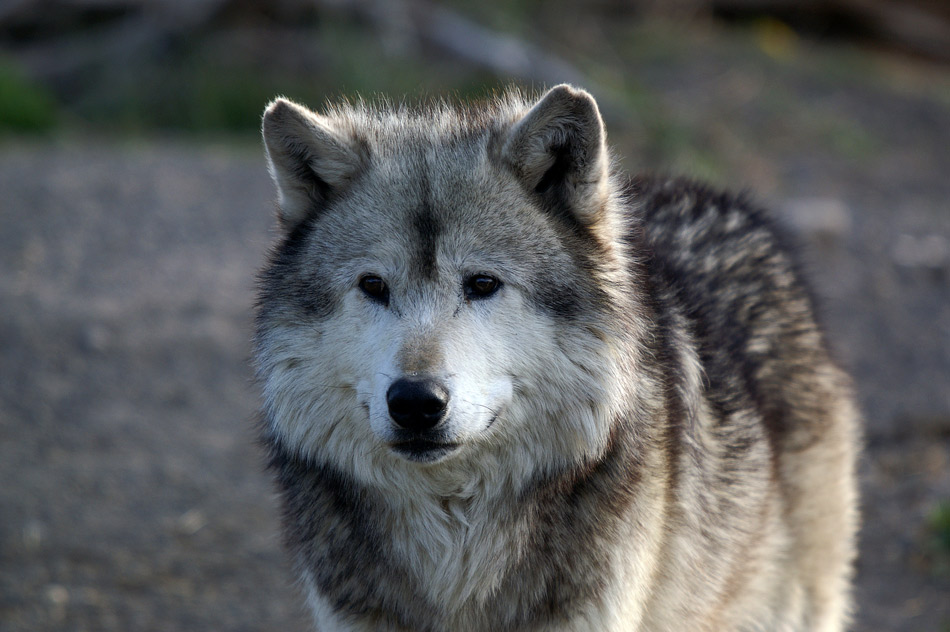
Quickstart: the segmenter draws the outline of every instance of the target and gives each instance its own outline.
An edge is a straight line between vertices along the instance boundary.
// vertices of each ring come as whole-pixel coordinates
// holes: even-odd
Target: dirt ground
[[[0,144],[0,482],[0,631],[231,630],[306,629],[307,620],[276,535],[276,504],[252,435],[256,395],[248,365],[253,276],[272,235],[272,192],[260,150],[254,143],[122,142],[74,139]],[[950,103],[894,87],[831,88],[802,79],[789,90],[800,102],[853,120],[874,139],[849,160],[779,136],[762,138],[744,164],[754,167],[738,186],[763,184],[766,200],[799,232],[837,352],[856,377],[867,420],[867,449],[861,464],[864,523],[857,577],[857,631],[950,631],[950,576],[941,573],[928,544],[927,519],[950,490]],[[704,112],[715,112],[715,95],[700,74],[686,89],[669,87],[671,108],[704,98]],[[756,110],[734,113],[754,125]]]

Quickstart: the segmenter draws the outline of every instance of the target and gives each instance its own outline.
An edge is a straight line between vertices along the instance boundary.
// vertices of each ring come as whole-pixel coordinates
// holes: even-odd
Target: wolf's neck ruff
[[[299,563],[312,570],[310,581],[345,612],[385,612],[388,603],[411,598],[415,612],[407,620],[409,629],[428,629],[432,621],[452,622],[449,629],[468,629],[476,617],[492,622],[494,629],[516,629],[535,618],[568,617],[577,605],[596,598],[604,587],[600,578],[617,572],[612,558],[593,544],[608,539],[634,536],[623,521],[636,494],[644,491],[629,465],[658,466],[645,459],[636,435],[618,429],[629,423],[620,421],[602,458],[520,482],[523,488],[518,494],[498,495],[496,481],[470,481],[470,488],[442,497],[428,491],[395,496],[360,484],[327,464],[317,465],[293,456],[277,441],[271,442],[271,466],[281,484],[299,490],[285,499],[285,519],[305,532],[303,545],[293,540]],[[534,586],[516,605],[495,602],[494,597],[523,591]],[[606,516],[599,493],[605,484],[615,490]],[[543,539],[542,533],[572,543],[568,549]],[[577,559],[585,559],[586,570],[583,576],[573,572]],[[360,590],[340,581],[341,575],[359,580]],[[382,574],[387,580],[373,581]]]

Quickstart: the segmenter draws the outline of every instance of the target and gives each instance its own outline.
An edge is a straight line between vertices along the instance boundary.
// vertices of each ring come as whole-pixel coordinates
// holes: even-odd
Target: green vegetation
[[[7,60],[0,59],[0,134],[11,133],[29,133],[48,132],[56,126],[58,119],[57,107],[53,98],[43,87],[29,80],[17,67]]]
[[[950,498],[939,502],[932,508],[927,518],[925,546],[925,552],[934,574],[943,577],[950,577]]]

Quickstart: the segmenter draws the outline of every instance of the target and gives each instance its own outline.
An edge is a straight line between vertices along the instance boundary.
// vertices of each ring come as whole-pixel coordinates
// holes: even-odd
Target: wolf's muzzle
[[[397,380],[389,387],[386,396],[389,413],[395,423],[406,430],[420,432],[432,429],[442,421],[448,409],[449,395],[448,391],[441,383],[429,378],[402,378]]]

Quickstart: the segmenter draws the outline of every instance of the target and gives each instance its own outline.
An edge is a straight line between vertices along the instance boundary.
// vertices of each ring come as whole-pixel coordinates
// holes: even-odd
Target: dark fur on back
[[[806,284],[791,236],[766,212],[743,195],[737,196],[692,181],[642,178],[630,183],[631,196],[636,200],[650,254],[649,267],[654,286],[662,287],[664,296],[687,317],[709,387],[707,395],[721,419],[741,410],[761,410],[777,455],[789,447],[805,448],[817,435],[822,415],[811,409],[822,403],[811,404],[797,392],[790,392],[787,385],[810,379],[815,365],[827,362],[824,335],[817,323],[812,289]]]

